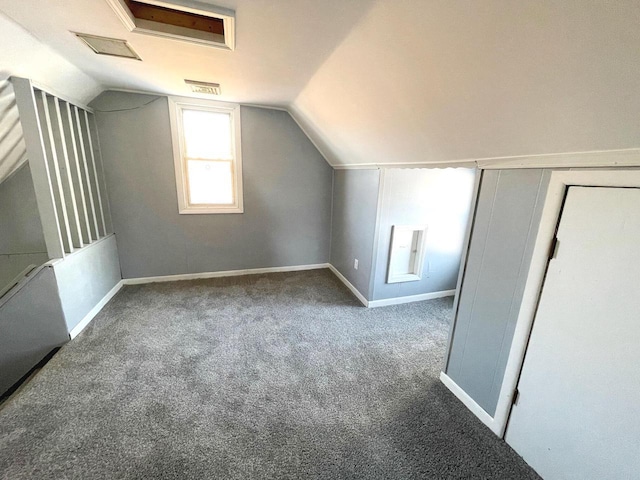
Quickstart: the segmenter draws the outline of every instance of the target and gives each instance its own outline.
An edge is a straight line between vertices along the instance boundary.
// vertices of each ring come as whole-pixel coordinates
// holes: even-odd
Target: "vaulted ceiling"
[[[221,100],[287,108],[333,165],[436,163],[480,158],[640,147],[640,1],[552,0],[401,0],[209,0],[205,2],[236,11],[236,51],[223,50],[128,32],[105,0],[66,0],[62,3],[43,0],[0,0],[0,81],[12,74],[26,76],[86,103],[102,90],[117,88],[186,95],[185,77],[222,84]],[[142,58],[142,62],[95,55],[70,32],[74,31],[127,39]]]

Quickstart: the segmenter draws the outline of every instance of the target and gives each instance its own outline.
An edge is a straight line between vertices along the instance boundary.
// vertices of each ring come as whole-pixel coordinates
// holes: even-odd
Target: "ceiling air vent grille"
[[[125,40],[74,32],[72,32],[97,54],[141,60],[137,53],[133,49]]]
[[[234,49],[235,26],[235,15],[233,11],[216,7],[200,2],[189,0],[176,0],[172,2],[157,0],[106,0],[111,6],[128,29],[133,32],[163,37],[232,50]]]
[[[193,93],[212,95],[220,95],[221,93],[220,85],[216,83],[203,82],[199,81],[189,80],[185,80],[185,83],[190,86]]]

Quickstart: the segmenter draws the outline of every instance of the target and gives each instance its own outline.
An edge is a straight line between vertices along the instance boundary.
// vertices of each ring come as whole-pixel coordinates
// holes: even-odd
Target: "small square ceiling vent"
[[[127,28],[133,32],[163,37],[232,50],[234,49],[235,25],[235,12],[225,9],[216,7],[194,0],[175,0],[171,1],[155,0],[106,0],[110,5]]]
[[[86,34],[74,32],[77,37],[81,39],[84,43],[96,53],[102,55],[112,56],[142,60],[127,42],[126,40],[117,39]]]

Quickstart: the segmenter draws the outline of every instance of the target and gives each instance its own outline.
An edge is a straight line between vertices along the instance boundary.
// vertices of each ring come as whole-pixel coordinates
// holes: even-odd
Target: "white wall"
[[[31,79],[54,90],[81,102],[87,102],[98,94],[102,88],[97,82],[56,52],[42,43],[38,39],[0,12],[0,28],[2,43],[0,50],[0,84],[11,76],[18,76]]]

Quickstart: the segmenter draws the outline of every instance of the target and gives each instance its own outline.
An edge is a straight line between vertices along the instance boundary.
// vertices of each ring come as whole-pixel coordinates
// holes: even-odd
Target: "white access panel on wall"
[[[392,238],[391,242],[388,268],[387,283],[394,283],[414,281],[419,281],[422,277],[422,273],[424,261],[425,245],[427,227],[424,225],[394,225],[392,229]]]
[[[518,385],[519,395],[511,413],[505,439],[544,479],[609,479],[636,478],[640,469],[640,338],[640,296],[636,293],[640,279],[640,188],[569,187],[558,230],[556,255],[549,264]]]

